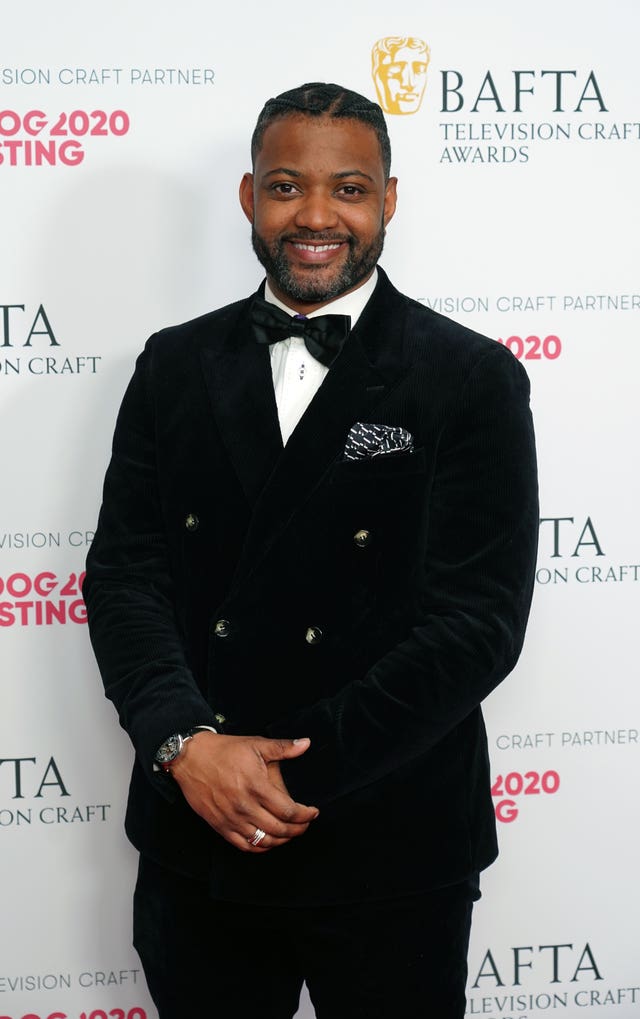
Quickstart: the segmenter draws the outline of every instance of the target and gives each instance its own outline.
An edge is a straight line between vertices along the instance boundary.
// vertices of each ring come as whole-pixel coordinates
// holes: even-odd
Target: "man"
[[[395,291],[377,263],[397,198],[384,119],[378,106],[338,85],[309,84],[266,102],[252,139],[253,172],[242,177],[240,197],[267,280],[257,295],[152,337],[140,358],[119,415],[97,534],[89,556],[85,590],[92,638],[106,687],[137,750],[125,825],[141,857],[135,901],[135,940],[161,1019],[293,1016],[305,980],[319,1017],[462,1017],[471,903],[478,895],[478,872],[496,857],[496,844],[480,701],[513,668],[521,647],[532,588],[537,527],[535,466],[526,374],[507,349],[437,315]]]

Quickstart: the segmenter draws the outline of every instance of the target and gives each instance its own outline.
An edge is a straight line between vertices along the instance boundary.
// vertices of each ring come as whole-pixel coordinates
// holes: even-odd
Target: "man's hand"
[[[170,770],[190,806],[215,830],[238,849],[255,853],[264,852],[303,834],[319,812],[316,807],[299,804],[290,798],[280,773],[279,760],[300,756],[310,745],[309,739],[285,740],[243,736],[228,736],[202,731],[190,739]],[[256,832],[258,828],[267,833],[257,847],[251,846],[248,841]]]

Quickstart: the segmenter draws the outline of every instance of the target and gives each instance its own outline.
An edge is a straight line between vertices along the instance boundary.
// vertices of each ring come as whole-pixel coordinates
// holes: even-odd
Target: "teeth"
[[[299,249],[315,252],[321,252],[338,249],[340,247],[340,243],[324,244],[325,245],[306,244],[299,242],[294,242],[294,246]]]

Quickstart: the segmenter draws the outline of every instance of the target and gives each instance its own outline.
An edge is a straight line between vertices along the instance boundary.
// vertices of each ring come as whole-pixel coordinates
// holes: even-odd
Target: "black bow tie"
[[[307,318],[302,315],[289,315],[277,306],[257,297],[252,306],[252,325],[257,342],[271,344],[295,336],[302,338],[309,353],[326,367],[330,366],[340,352],[349,333],[351,320],[350,316],[331,314]]]

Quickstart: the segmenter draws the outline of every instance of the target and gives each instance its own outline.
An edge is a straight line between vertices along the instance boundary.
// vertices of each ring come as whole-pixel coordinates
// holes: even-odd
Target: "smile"
[[[341,245],[341,243],[323,244],[313,244],[298,242],[291,242],[296,249],[301,250],[309,251],[317,253],[328,251],[337,250]]]

